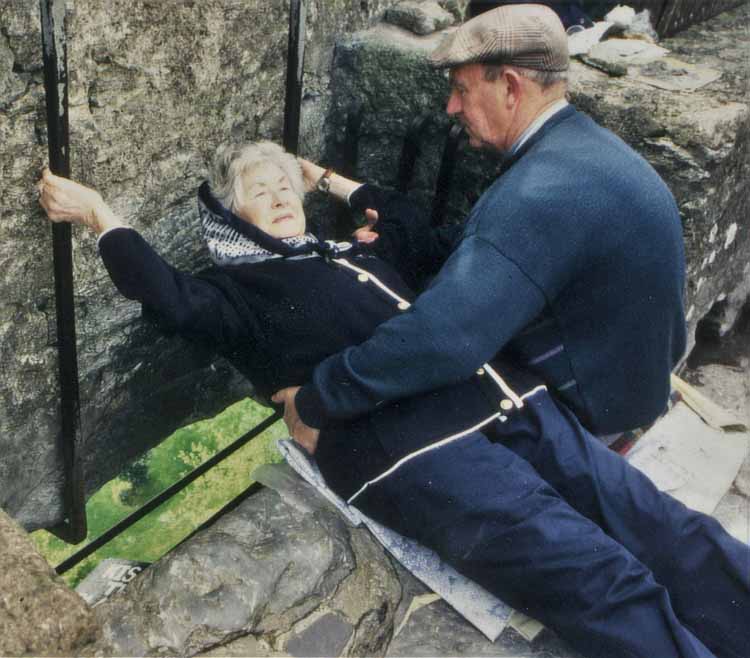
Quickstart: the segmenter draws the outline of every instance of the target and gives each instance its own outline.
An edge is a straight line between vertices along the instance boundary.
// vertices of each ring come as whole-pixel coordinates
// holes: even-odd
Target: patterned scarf
[[[347,243],[323,242],[311,233],[282,239],[275,238],[243,220],[227,209],[215,198],[208,185],[205,181],[200,187],[198,193],[198,202],[203,238],[212,261],[217,265],[222,266],[261,262],[269,259],[288,258],[294,259],[333,255],[351,248],[351,244]]]

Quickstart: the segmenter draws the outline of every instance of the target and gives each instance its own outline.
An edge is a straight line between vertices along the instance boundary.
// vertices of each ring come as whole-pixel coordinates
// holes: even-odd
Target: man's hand
[[[378,239],[379,235],[373,228],[379,218],[378,211],[369,208],[365,210],[365,218],[366,222],[364,226],[354,231],[353,236],[358,242],[369,243],[373,242]]]
[[[283,403],[285,407],[284,412],[284,421],[291,437],[311,455],[315,453],[320,432],[320,430],[307,426],[300,418],[297,412],[295,401],[296,394],[301,387],[297,386],[283,389],[274,394],[271,399],[276,403]]]

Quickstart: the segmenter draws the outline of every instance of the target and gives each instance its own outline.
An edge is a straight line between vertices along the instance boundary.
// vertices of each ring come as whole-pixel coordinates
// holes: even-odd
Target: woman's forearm
[[[128,226],[120,217],[116,215],[108,205],[103,202],[93,210],[93,216],[87,224],[89,227],[97,236],[110,229]]]
[[[332,172],[329,178],[330,182],[329,193],[335,197],[344,201],[348,201],[349,195],[363,183],[349,179],[334,172]],[[319,181],[325,172],[326,169],[303,158],[297,158],[302,168],[306,189],[309,191],[315,190]]]

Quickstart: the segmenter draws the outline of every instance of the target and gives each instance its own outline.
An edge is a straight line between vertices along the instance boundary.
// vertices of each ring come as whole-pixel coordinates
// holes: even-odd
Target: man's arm
[[[295,399],[300,417],[307,426],[322,428],[328,419],[343,419],[355,417],[373,410],[381,404],[467,379],[484,363],[491,359],[512,337],[543,309],[545,302],[543,294],[518,266],[489,242],[475,235],[463,240],[433,282],[408,311],[381,325],[367,341],[326,359],[316,369],[312,381],[300,389]]]

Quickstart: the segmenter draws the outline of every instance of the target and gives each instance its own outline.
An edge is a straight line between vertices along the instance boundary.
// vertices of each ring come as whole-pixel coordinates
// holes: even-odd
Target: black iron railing
[[[50,530],[64,541],[75,543],[82,541],[87,535],[84,489],[81,464],[79,456],[81,443],[78,365],[74,302],[74,290],[70,223],[61,223],[52,225],[53,239],[53,259],[56,305],[57,339],[61,429],[60,436],[65,475],[63,494],[65,520]],[[67,51],[65,33],[65,0],[40,0],[40,10],[46,101],[49,164],[51,171],[57,175],[70,177]]]
[[[444,222],[461,138],[464,128],[459,124],[449,124],[448,131],[444,145],[431,208],[431,222],[433,227],[439,226]],[[422,142],[428,127],[436,118],[433,113],[423,113],[415,118],[411,123],[406,133],[399,163],[398,176],[396,187],[401,193],[406,193],[414,174],[415,165],[420,154]]]
[[[149,513],[170,499],[218,464],[223,461],[264,431],[270,427],[282,417],[280,411],[274,413],[236,441],[219,452],[178,481],[150,500],[127,517],[106,531],[101,535],[58,565],[55,569],[58,574],[64,573],[82,561],[136,523]],[[260,484],[250,488],[254,491],[260,488]],[[234,501],[224,508],[228,509]]]

